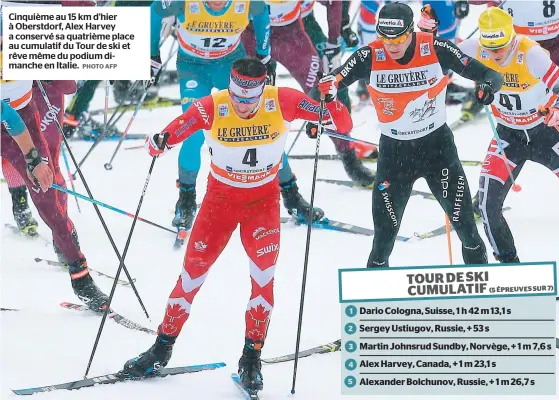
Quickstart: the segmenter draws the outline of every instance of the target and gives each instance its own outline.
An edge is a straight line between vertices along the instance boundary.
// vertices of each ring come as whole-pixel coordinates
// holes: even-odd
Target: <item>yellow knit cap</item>
[[[482,12],[478,20],[478,25],[480,32],[479,44],[483,47],[491,49],[496,49],[504,47],[510,43],[516,34],[514,30],[512,17],[505,11],[496,7],[491,7]]]

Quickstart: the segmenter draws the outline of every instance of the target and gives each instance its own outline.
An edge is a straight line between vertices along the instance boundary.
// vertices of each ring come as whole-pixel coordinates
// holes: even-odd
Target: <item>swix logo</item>
[[[207,246],[207,245],[205,242],[201,241],[196,241],[194,245],[196,251],[203,252],[206,250]]]
[[[54,105],[52,105],[52,109],[50,109],[46,112],[41,121],[41,132],[44,132],[46,129],[50,124],[52,122],[57,118],[59,111],[60,113],[60,108]]]
[[[357,61],[355,57],[353,57],[348,60],[347,65],[345,65],[343,69],[340,71],[341,75],[345,78],[350,72],[353,67],[355,66]]]
[[[199,102],[194,103],[194,104],[198,110],[200,115],[203,119],[205,123],[209,125],[209,117],[201,102],[197,101]]]
[[[378,189],[381,191],[382,191],[390,187],[390,183],[387,181],[385,181],[383,182],[378,185]]]
[[[260,257],[265,255],[266,254],[280,250],[279,249],[279,244],[272,244],[257,250],[257,257]]]
[[[7,131],[10,131],[11,129],[11,128],[7,121],[3,120],[5,121],[2,121],[2,123]]]

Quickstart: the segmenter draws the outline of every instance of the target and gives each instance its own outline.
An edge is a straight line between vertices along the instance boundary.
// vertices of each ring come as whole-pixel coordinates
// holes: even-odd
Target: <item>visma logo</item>
[[[390,183],[387,181],[386,181],[382,182],[382,183],[378,185],[378,189],[382,191],[390,187]]]

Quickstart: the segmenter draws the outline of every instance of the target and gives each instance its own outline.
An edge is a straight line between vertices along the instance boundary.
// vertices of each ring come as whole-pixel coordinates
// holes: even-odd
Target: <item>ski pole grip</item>
[[[160,149],[164,149],[168,140],[169,136],[169,133],[165,132],[159,134],[159,138],[160,142],[159,147]]]

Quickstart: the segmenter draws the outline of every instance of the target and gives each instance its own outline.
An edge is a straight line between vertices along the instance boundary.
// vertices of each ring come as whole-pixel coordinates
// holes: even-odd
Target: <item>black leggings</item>
[[[461,163],[458,157],[451,130],[445,125],[425,137],[409,140],[397,140],[387,136],[381,136],[379,146],[382,150],[379,155],[375,184],[372,195],[373,201],[372,211],[375,231],[372,250],[368,262],[367,267],[386,267],[396,239],[404,211],[410,196],[413,185],[418,178],[425,178],[432,192],[447,214],[462,243],[462,251],[463,259],[466,264],[487,264],[486,249],[475,224],[470,191]]]
[[[502,262],[512,262],[517,255],[513,237],[502,212],[503,202],[513,184],[494,138],[489,146],[480,178],[479,187],[479,207],[483,220],[485,232],[494,251],[495,257]],[[559,176],[559,132],[554,128],[541,124],[530,130],[516,130],[497,124],[497,131],[504,146],[505,154],[509,161],[510,168],[515,180],[527,160],[538,163],[546,167]]]

